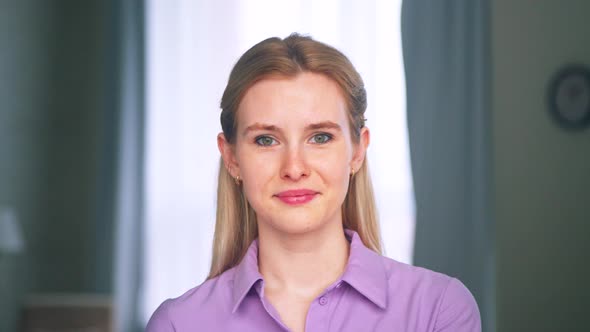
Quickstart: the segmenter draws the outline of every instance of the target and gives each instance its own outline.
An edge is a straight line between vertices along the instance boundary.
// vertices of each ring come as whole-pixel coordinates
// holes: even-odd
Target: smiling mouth
[[[285,191],[275,195],[278,199],[285,203],[289,205],[301,205],[309,202],[315,198],[319,193],[315,191],[304,189],[299,190],[293,190]]]

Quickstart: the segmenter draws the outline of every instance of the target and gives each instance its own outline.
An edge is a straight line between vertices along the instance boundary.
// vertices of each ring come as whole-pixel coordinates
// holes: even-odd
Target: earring
[[[354,176],[355,172],[354,166],[353,168],[352,166],[350,175],[351,177]]]
[[[236,185],[238,185],[239,187],[240,183],[240,179],[239,175],[237,175],[234,180],[235,180]]]

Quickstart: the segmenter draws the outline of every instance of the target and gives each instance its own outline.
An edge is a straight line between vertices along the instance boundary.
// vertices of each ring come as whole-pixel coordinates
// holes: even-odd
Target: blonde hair
[[[270,76],[293,77],[302,72],[311,72],[323,74],[337,83],[342,91],[347,103],[352,136],[357,144],[360,140],[360,130],[365,125],[366,95],[362,79],[346,56],[334,48],[305,36],[293,34],[284,39],[270,38],[255,45],[242,55],[232,70],[221,101],[221,126],[226,139],[231,145],[235,143],[238,109],[241,100],[246,92],[254,83]],[[256,214],[248,202],[239,184],[237,184],[220,160],[218,181],[216,221],[211,268],[208,279],[213,278],[238,264],[245,254],[249,246],[258,235]],[[342,205],[343,227],[357,232],[365,246],[381,254],[381,242],[373,191],[366,158],[364,163],[351,179],[347,195]]]

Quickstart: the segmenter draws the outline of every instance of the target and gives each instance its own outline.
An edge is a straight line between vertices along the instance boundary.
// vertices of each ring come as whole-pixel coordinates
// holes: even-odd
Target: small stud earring
[[[235,178],[235,181],[236,185],[240,185],[240,178],[238,174]]]
[[[354,176],[355,172],[355,170],[352,166],[350,175],[351,177]]]

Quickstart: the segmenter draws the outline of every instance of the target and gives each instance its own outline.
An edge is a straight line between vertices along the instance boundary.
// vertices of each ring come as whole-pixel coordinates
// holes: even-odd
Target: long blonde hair
[[[305,36],[293,34],[284,39],[270,38],[257,44],[244,53],[233,68],[221,101],[221,125],[227,142],[234,145],[237,125],[236,119],[239,104],[247,89],[260,80],[270,76],[293,77],[302,72],[311,72],[323,74],[336,82],[342,91],[347,103],[353,140],[359,143],[361,128],[365,126],[366,93],[362,79],[346,56],[334,48]],[[256,214],[248,202],[240,185],[236,183],[225,167],[221,158],[219,166],[216,221],[211,269],[208,278],[213,278],[238,264],[245,254],[249,246],[258,235]],[[376,252],[381,253],[381,242],[373,191],[366,158],[364,163],[351,179],[347,195],[342,206],[343,226],[357,232],[365,245]]]

